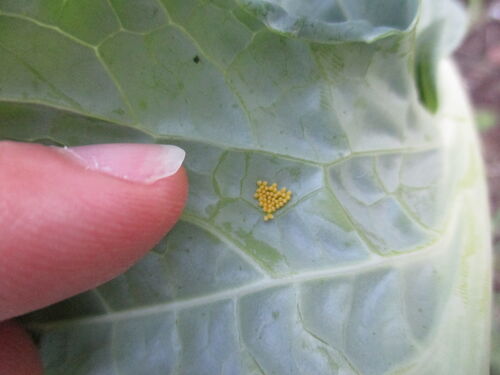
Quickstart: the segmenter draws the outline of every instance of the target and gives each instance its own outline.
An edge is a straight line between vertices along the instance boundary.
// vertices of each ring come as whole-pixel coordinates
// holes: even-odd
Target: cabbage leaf
[[[190,180],[189,202],[180,222],[144,259],[125,274],[93,290],[25,317],[25,321],[38,334],[47,375],[219,375],[426,375],[480,375],[488,372],[490,289],[489,225],[482,165],[468,104],[453,65],[445,59],[463,36],[464,14],[453,1],[438,0],[0,0],[0,138],[66,145],[112,142],[170,143],[187,150],[186,166]],[[293,200],[266,223],[253,195],[257,180],[276,182],[294,191]]]

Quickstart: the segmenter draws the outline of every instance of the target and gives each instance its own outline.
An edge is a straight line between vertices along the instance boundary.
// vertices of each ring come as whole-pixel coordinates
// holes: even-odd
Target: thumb
[[[96,286],[118,275],[129,267],[158,242],[179,218],[187,197],[187,180],[185,171],[181,166],[185,152],[174,146],[124,144],[87,146],[65,149],[11,142],[0,142],[0,321],[45,306]]]

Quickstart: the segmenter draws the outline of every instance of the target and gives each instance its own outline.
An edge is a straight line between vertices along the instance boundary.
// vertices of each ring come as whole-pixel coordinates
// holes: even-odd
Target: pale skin
[[[180,216],[187,198],[187,178],[184,168],[180,169],[172,175],[147,184],[128,181],[85,168],[67,159],[53,148],[37,145],[7,142],[0,143],[0,374],[19,375],[42,375],[41,361],[35,346],[26,332],[13,318],[46,306],[99,285],[122,273],[139,259],[171,229]],[[125,148],[123,162],[127,164]]]

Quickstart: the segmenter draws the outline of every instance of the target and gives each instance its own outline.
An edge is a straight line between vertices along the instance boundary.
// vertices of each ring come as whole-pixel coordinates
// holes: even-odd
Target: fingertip
[[[4,208],[0,214],[0,274],[4,275],[0,280],[0,320],[31,311],[92,288],[109,280],[128,268],[156,244],[175,225],[181,214],[187,199],[188,185],[186,171],[181,167],[174,173],[155,182],[141,183],[85,167],[52,148],[37,145],[9,143],[0,146],[0,203]],[[149,145],[131,146],[136,157],[139,149],[147,149]]]
[[[158,189],[162,191],[165,200],[168,204],[169,208],[165,213],[166,214],[163,233],[166,233],[173,227],[180,218],[187,202],[189,185],[187,173],[184,167],[180,167],[178,171],[174,174],[157,182]]]
[[[42,367],[42,363],[37,349],[27,332],[15,321],[8,321],[0,323],[0,374],[4,375],[42,375],[43,371]]]

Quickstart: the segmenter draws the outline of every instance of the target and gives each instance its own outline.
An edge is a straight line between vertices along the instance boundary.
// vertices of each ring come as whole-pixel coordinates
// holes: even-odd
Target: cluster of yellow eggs
[[[276,183],[269,185],[267,181],[262,181],[258,180],[257,183],[257,188],[254,196],[258,201],[260,206],[266,214],[264,217],[264,222],[274,218],[273,213],[277,210],[284,206],[291,198],[292,192],[284,187],[279,190]]]

